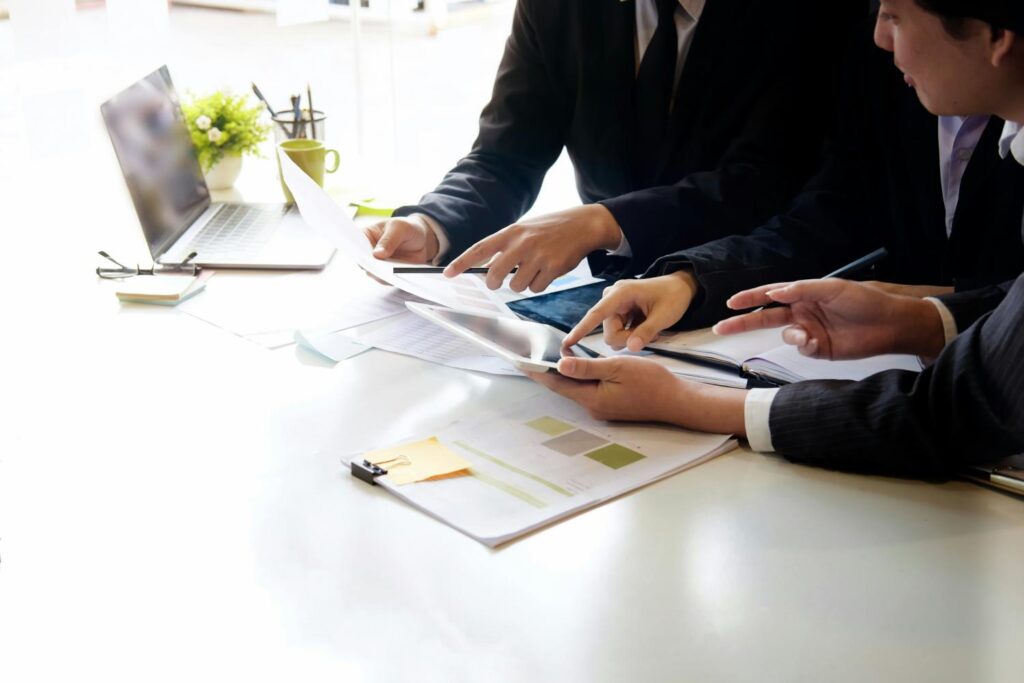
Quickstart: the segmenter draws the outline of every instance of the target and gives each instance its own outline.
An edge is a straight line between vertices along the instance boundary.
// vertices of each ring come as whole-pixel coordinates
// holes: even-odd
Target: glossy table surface
[[[98,122],[70,123],[41,149],[19,136],[5,138],[0,172],[5,250],[2,278],[0,465],[0,681],[108,680],[487,681],[1019,681],[1024,616],[1024,501],[959,482],[937,484],[833,473],[740,450],[493,551],[349,476],[338,459],[349,452],[437,429],[456,417],[504,405],[535,390],[527,380],[466,373],[376,351],[333,365],[294,347],[271,352],[173,309],[121,306],[91,273],[96,249],[138,254],[137,222]],[[247,200],[277,188],[267,180],[240,191]]]

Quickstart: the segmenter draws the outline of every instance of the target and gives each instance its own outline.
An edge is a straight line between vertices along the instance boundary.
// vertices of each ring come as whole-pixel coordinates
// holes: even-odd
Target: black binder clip
[[[357,478],[372,485],[376,485],[376,478],[387,474],[387,470],[380,467],[366,460],[353,459],[351,462],[351,475]]]

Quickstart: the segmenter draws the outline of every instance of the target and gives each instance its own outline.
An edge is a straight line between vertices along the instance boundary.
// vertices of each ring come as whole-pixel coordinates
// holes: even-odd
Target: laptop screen
[[[100,106],[105,122],[154,260],[158,259],[210,205],[210,198],[183,115],[166,66],[165,65]]]

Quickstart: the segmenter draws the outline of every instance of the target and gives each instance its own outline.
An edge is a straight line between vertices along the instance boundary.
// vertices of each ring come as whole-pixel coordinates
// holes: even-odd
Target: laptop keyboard
[[[269,206],[234,204],[225,204],[206,225],[190,244],[187,250],[198,252],[200,259],[206,261],[221,258],[235,260],[256,255],[270,238],[288,209],[282,206]]]

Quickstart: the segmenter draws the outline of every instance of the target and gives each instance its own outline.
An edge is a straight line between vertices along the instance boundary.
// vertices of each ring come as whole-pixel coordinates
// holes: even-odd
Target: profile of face
[[[903,72],[908,86],[913,87],[923,105],[934,114],[947,116],[985,114],[993,112],[993,101],[1004,86],[993,61],[998,57],[999,43],[988,24],[975,20],[966,20],[963,35],[951,36],[940,17],[922,8],[913,0],[882,0],[875,31],[875,42],[880,48],[893,53],[896,66]]]

